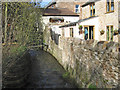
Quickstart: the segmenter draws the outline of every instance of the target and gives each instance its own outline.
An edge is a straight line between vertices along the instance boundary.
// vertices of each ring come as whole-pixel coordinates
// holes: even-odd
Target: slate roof
[[[86,20],[88,20],[92,18],[99,17],[97,16],[93,16],[95,17],[91,17],[84,19],[79,20],[76,22],[72,22],[72,23],[60,26],[58,27],[60,28],[65,27],[74,26],[78,23],[82,22]]]
[[[86,6],[94,2],[101,1],[99,0],[89,0],[89,1],[83,4],[82,7]]]
[[[49,8],[45,10],[43,15],[46,16],[51,16],[52,15],[59,16],[63,15],[64,16],[80,16],[78,14],[73,12],[66,8]]]
[[[47,8],[57,3],[55,2],[51,1],[53,2],[51,2],[44,8]]]

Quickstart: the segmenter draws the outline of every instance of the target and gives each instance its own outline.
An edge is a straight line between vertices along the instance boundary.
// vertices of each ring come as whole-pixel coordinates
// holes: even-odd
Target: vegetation
[[[64,79],[69,78],[70,75],[69,72],[65,72],[62,76]]]
[[[22,2],[21,3],[15,2],[7,2],[2,3],[2,35],[3,33],[2,42],[2,46],[3,44],[2,51],[2,65],[3,83],[5,83],[5,80],[8,80],[4,77],[10,75],[14,73],[9,73],[9,71],[14,70],[14,67],[18,68],[16,64],[20,64],[19,62],[21,61],[25,62],[23,58],[23,60],[21,60],[21,57],[25,54],[28,49],[28,46],[35,45],[37,45],[41,43],[42,41],[42,12],[40,6],[36,6],[33,4]],[[2,86],[5,87],[4,85]],[[21,68],[23,68],[22,66]]]
[[[19,47],[22,48],[20,47],[25,47],[35,44],[40,44],[41,41],[42,43],[42,17],[41,19],[42,13],[40,7],[41,6],[34,6],[33,4],[22,2],[23,3],[11,2],[7,3],[9,2],[5,3],[2,3],[2,29],[3,27],[2,32],[3,32],[2,43],[4,44],[3,48],[5,48],[3,52],[3,54],[6,53],[5,51],[13,47],[10,47],[10,45],[15,43],[16,45],[17,43],[17,46],[16,51],[14,48],[14,51],[18,52],[20,52]],[[11,51],[8,53],[12,53],[13,51]],[[15,44],[14,47],[16,47]],[[17,54],[15,52],[13,53]]]
[[[82,25],[79,25],[79,29],[82,29],[83,28]]]
[[[103,29],[102,31],[101,29],[100,34],[103,35],[105,31]]]
[[[114,32],[115,36],[116,35],[119,33],[117,29],[115,29]]]
[[[97,86],[96,88],[96,85],[90,84],[88,88],[90,88],[92,90],[96,90]]]

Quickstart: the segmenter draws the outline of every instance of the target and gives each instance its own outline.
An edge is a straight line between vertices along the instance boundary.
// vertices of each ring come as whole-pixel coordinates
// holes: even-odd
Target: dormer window
[[[90,16],[95,16],[95,4],[93,3],[91,4],[90,5]]]
[[[54,5],[52,5],[51,8],[54,8]]]
[[[80,13],[80,5],[75,5],[75,13]]]
[[[109,12],[113,12],[114,10],[114,0],[107,0],[106,8],[107,10],[105,11]]]

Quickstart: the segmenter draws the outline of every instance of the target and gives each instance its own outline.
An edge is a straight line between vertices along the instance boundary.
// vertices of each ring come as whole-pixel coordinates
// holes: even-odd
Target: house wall
[[[74,28],[73,29],[74,34],[73,34],[75,38],[85,39],[84,38],[84,34],[79,34],[79,27],[78,29],[79,25],[87,26],[85,25],[95,26],[95,31],[94,29],[95,36],[95,40],[99,40],[99,34],[98,36],[99,32],[98,33],[99,27],[98,29],[99,25],[99,21],[98,23],[99,17],[95,17],[97,18],[90,19],[85,21],[78,24],[75,25],[77,26],[73,26],[65,27],[64,28],[65,37],[70,37],[70,28]],[[84,28],[83,27],[83,29],[84,29]]]
[[[64,18],[64,22],[66,23],[67,22],[74,22],[79,20],[79,16],[43,16],[43,22],[44,24],[48,24],[49,23],[49,19],[52,18],[58,18],[56,17]]]
[[[106,26],[109,25],[113,25],[113,27],[114,29],[112,30],[118,29],[119,25],[118,27],[118,0],[113,0],[115,1],[114,6],[114,12],[110,13],[106,13],[106,2],[104,0],[100,0],[102,1],[99,1],[95,3],[96,9],[96,16],[99,16],[99,34],[101,42],[103,39],[105,42],[106,38],[106,30],[107,32]],[[118,35],[116,35],[113,37],[113,41],[118,42]],[[105,30],[105,33],[102,35],[100,35],[100,30]]]
[[[79,34],[79,25],[77,23],[76,26],[72,26],[72,27],[74,31],[74,37],[77,38],[84,39],[84,35],[83,34]]]
[[[89,5],[82,8],[82,19],[84,19],[90,17],[90,9],[89,8],[90,6]]]
[[[79,38],[80,38],[79,32],[78,25],[74,26],[73,25],[74,31],[74,37]]]
[[[99,27],[98,29],[99,25],[99,21],[98,23],[99,17],[94,17],[96,18],[92,18],[88,20],[86,20],[80,23],[80,25],[85,26],[89,25],[90,26],[94,26],[95,27],[94,34],[94,38],[95,40],[99,40],[99,31],[98,33]]]
[[[69,27],[65,28],[64,29],[64,37],[70,37],[70,31]]]
[[[91,25],[91,24],[95,25],[95,39],[98,40],[102,41],[106,41],[106,29],[107,31],[106,26],[109,25],[113,25],[114,30],[119,28],[119,24],[120,25],[118,21],[118,1],[120,0],[113,0],[115,1],[114,6],[114,12],[108,13],[106,13],[106,4],[105,0],[102,0],[95,2],[95,16],[98,16],[99,18],[97,22],[95,19],[95,22],[93,18],[93,20],[87,20],[81,23],[83,25]],[[89,18],[90,16],[90,6],[88,5],[82,8],[82,19]],[[113,41],[118,42],[118,35],[114,35],[113,40]],[[105,33],[102,35],[100,35],[100,31],[102,30],[105,30]]]
[[[120,0],[118,3],[118,17],[119,25],[118,23],[120,29]]]
[[[70,28],[73,28],[73,37],[83,39],[83,34],[79,34],[78,24],[75,26],[64,27],[63,31],[64,29],[64,35],[65,33],[64,37],[70,37]]]
[[[50,27],[52,30],[53,31],[57,34],[63,35],[62,34],[62,29],[59,28],[60,25],[53,25]]]
[[[118,23],[119,27],[120,30],[120,2],[119,0],[118,9],[118,17],[119,15],[118,19],[119,25]],[[120,34],[118,37],[118,42],[120,42]]]
[[[57,24],[53,23],[54,24],[51,23],[50,27],[52,30],[53,32],[54,30],[56,34],[58,34],[62,35],[62,28],[59,28],[59,26],[65,24],[66,22],[71,23],[69,22],[74,22],[79,20],[79,16],[43,16],[43,20],[44,26],[45,28],[45,25],[49,24],[49,19],[52,18],[58,18],[56,17],[64,18],[64,23],[55,23]],[[70,37],[70,35],[69,28],[66,28],[64,29],[65,37]]]

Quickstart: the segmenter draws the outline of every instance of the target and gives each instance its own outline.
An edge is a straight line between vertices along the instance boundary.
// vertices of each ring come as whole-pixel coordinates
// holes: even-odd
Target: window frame
[[[70,37],[74,37],[74,32],[73,28],[70,28]]]
[[[85,27],[89,28],[88,29],[88,39],[86,40],[95,40],[95,26],[93,25],[86,25],[82,26],[84,27],[84,40],[85,38]],[[90,26],[94,27],[93,28],[93,39],[91,39],[89,38],[89,34]]]
[[[112,0],[109,0],[109,11],[107,11],[108,10],[107,5],[107,0],[106,1],[106,9],[106,13],[109,13],[114,12],[115,8],[114,10],[115,5],[114,0],[113,1],[113,10],[111,10],[111,5],[112,1],[111,3]]]
[[[95,6],[95,3],[91,3],[90,6],[90,17],[96,16],[95,15],[93,12],[94,10],[93,6]],[[92,16],[91,13],[91,5],[92,7]]]
[[[80,12],[80,5],[78,4],[77,4],[76,3],[75,8],[75,13],[81,13]],[[76,6],[78,5],[78,7],[77,9]],[[76,11],[76,9],[79,11],[77,12]]]
[[[112,40],[111,39],[111,26],[114,30],[114,27],[113,25],[107,25],[106,27],[106,41],[109,41],[113,41],[114,39],[114,31],[113,29],[112,32]],[[108,26],[109,28],[109,40],[108,39],[108,37],[107,38],[108,35],[107,34]]]

